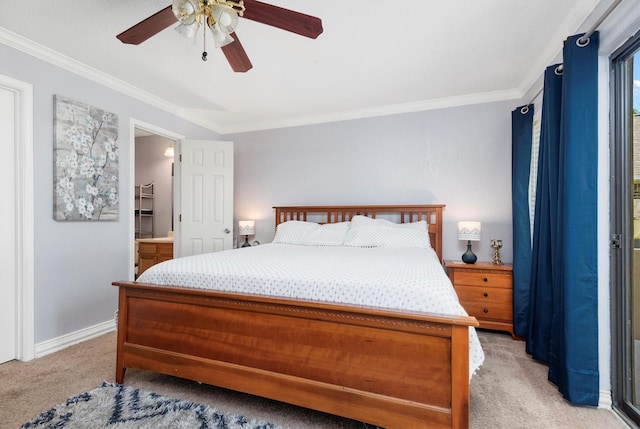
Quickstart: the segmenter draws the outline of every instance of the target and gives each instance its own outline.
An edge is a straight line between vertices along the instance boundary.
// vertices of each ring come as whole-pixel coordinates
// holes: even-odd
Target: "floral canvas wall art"
[[[54,219],[62,221],[87,220],[117,220],[119,212],[119,184],[118,119],[117,115],[55,94],[54,99]]]

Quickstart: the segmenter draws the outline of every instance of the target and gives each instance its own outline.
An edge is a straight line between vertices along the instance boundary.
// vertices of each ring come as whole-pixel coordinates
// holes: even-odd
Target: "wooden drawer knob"
[[[483,311],[485,314],[489,312],[489,309],[488,308],[484,308]]]
[[[484,282],[487,282],[488,280],[487,276],[486,278],[485,276],[483,279]]]
[[[489,296],[488,292],[484,292],[483,295],[484,297],[488,297]]]

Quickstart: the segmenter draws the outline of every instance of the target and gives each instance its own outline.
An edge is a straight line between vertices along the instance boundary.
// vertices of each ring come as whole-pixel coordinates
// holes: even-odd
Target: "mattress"
[[[325,302],[376,307],[394,310],[406,310],[457,316],[468,315],[458,300],[456,293],[437,256],[431,248],[371,248],[336,246],[305,246],[275,243],[179,258],[157,264],[148,269],[139,277],[138,282],[167,286],[173,286]],[[474,327],[469,327],[470,377],[479,368],[485,358]]]

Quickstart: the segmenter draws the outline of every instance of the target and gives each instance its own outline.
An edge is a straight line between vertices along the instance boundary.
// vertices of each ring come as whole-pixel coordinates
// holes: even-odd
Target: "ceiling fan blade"
[[[323,32],[322,22],[319,18],[265,3],[255,0],[244,0],[245,10],[242,18],[244,18],[272,26],[304,36],[315,39]]]
[[[235,41],[221,48],[230,65],[235,72],[245,72],[251,69],[252,65],[236,33],[229,34]]]
[[[138,45],[161,31],[177,21],[170,5],[168,7],[158,12],[119,34],[116,37],[124,43]]]

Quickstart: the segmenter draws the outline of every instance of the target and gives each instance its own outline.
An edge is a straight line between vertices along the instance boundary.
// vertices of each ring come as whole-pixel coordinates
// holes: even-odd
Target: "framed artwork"
[[[54,219],[59,221],[102,220],[117,220],[119,213],[119,178],[118,115],[55,94],[54,104]]]

